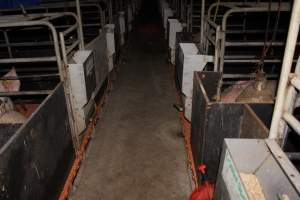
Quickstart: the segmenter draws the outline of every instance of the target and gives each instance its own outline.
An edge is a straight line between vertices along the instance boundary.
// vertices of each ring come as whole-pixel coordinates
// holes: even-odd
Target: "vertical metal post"
[[[7,32],[4,30],[3,32],[6,44],[7,44],[8,53],[10,58],[12,58],[13,57],[12,52],[10,45],[9,38]]]
[[[180,19],[185,21],[184,18],[184,9],[185,3],[184,5],[184,0],[181,0],[180,3]]]
[[[78,20],[79,26],[79,37],[83,38],[82,39],[84,38],[83,31],[82,20],[81,9],[80,4],[80,0],[76,0],[76,8]],[[80,48],[83,49],[84,49],[84,41],[83,39],[80,45]]]
[[[69,122],[70,122],[73,135],[73,144],[76,150],[78,147],[79,143],[79,139],[78,135],[79,133],[77,124],[75,118],[76,112],[74,100],[72,97],[71,92],[70,85],[70,81],[67,70],[68,65],[66,49],[64,36],[63,33],[59,33],[60,43],[61,43],[62,59],[63,59],[62,66],[62,71],[64,78],[64,82],[63,80],[64,86],[64,88],[67,100],[67,105],[69,112]]]
[[[300,17],[300,0],[294,0],[294,3],[291,18],[288,34],[283,62],[281,72],[278,89],[277,93],[277,97],[274,109],[270,131],[269,138],[273,139],[277,139],[283,136],[280,136],[279,128],[279,124],[281,123],[284,105],[284,104],[289,77],[291,70],[294,54],[298,36],[299,31]]]
[[[220,48],[221,48],[220,45],[221,45],[220,42],[221,44],[220,38],[222,34],[220,30],[220,26],[217,26],[216,31],[215,47],[214,65],[214,71],[217,72],[219,71],[220,59],[220,54],[219,56]],[[208,47],[207,48],[208,50]]]
[[[293,111],[295,107],[295,103],[297,99],[297,92],[294,86],[293,85],[289,85],[287,88],[284,105],[283,110],[283,112],[293,113]],[[287,138],[286,138],[289,127],[284,125],[285,122],[282,119],[279,126],[278,124],[278,133],[283,133],[281,134],[283,135],[278,137],[282,138],[282,142],[281,146],[284,146]],[[295,72],[294,74],[299,76],[300,72],[300,57],[299,57],[295,68]]]
[[[220,51],[218,57],[219,55],[219,63],[218,70],[219,72],[223,72],[224,70],[224,62],[226,43],[226,29],[218,31],[220,32],[219,37],[220,35]]]
[[[113,23],[113,11],[112,0],[109,0],[109,22],[110,24]]]
[[[190,32],[193,32],[193,16],[194,12],[193,5],[193,0],[191,0],[190,3]]]
[[[201,21],[200,30],[201,28],[200,33],[200,46],[201,48],[205,45],[203,43],[204,37],[204,25],[205,9],[205,0],[202,0],[201,3]]]
[[[101,6],[99,6],[100,18],[101,29],[103,29],[106,23],[105,14],[105,10],[103,10]]]
[[[190,33],[191,29],[191,16],[192,18],[191,9],[191,5],[188,5],[187,8],[187,29]]]

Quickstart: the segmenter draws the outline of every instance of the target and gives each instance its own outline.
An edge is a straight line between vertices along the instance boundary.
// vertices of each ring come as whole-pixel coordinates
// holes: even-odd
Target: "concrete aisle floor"
[[[80,174],[73,192],[72,199],[79,200],[162,200],[186,200],[191,191],[191,187],[183,138],[180,136],[181,128],[178,114],[172,106],[175,101],[175,90],[172,84],[172,79],[166,59],[166,48],[160,34],[155,30],[155,26],[150,24],[139,28],[132,36],[128,46],[124,49],[123,60],[114,89],[109,97],[97,127]],[[143,33],[146,28],[148,32],[153,29],[152,33],[148,35]]]

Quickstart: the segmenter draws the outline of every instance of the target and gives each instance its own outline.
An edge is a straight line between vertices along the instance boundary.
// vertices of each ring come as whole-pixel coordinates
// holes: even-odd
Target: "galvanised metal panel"
[[[257,115],[259,109],[266,109],[265,116],[266,119],[271,118],[272,112],[268,112],[273,108],[271,103],[260,103],[264,106],[259,106],[255,103],[245,104],[236,102],[226,103],[221,102],[215,99],[221,78],[221,73],[213,72],[195,72],[194,81],[194,86],[192,112],[191,131],[191,145],[196,168],[201,164],[207,165],[207,179],[214,182],[216,181],[220,157],[224,138],[266,138],[268,135],[268,130],[265,125]],[[197,176],[199,181],[201,180],[201,174],[198,172]],[[255,108],[256,112],[252,110],[251,105]]]
[[[42,103],[34,114],[29,118],[27,122],[17,129],[6,143],[0,147],[0,199],[8,199],[29,200],[36,199],[51,200],[57,199],[63,185],[67,176],[75,155],[69,121],[65,95],[62,83],[60,83],[53,92]],[[2,129],[0,134],[3,134]]]

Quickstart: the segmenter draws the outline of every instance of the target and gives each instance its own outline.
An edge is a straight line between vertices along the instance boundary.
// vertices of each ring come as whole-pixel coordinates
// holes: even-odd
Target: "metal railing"
[[[277,96],[270,130],[269,138],[281,140],[284,145],[289,125],[299,136],[300,134],[300,123],[293,115],[294,105],[295,107],[296,96],[299,92],[300,88],[300,58],[299,56],[294,72],[292,69],[294,56],[296,48],[299,31],[300,21],[300,15],[299,11],[300,7],[300,0],[295,0],[294,2],[288,34],[280,77],[279,84],[277,92]]]
[[[284,12],[288,13],[290,10],[290,3],[281,3],[281,6],[277,3],[267,4],[269,3],[252,3],[236,2],[232,3],[228,2],[225,3],[221,2],[219,3],[214,3],[209,7],[207,17],[206,15],[201,40],[201,48],[207,53],[211,47],[214,51],[215,56],[214,67],[214,71],[224,72],[224,64],[227,63],[254,64],[260,62],[260,50],[266,45],[272,45],[272,47],[283,47],[285,43],[283,40],[268,42],[270,41],[264,41],[265,31],[260,29],[262,27],[252,27],[247,30],[246,24],[249,23],[243,20],[241,24],[233,22],[229,23],[229,19],[234,19],[235,16],[242,15],[244,16],[252,14],[267,14],[270,12]],[[281,63],[281,56],[270,58],[266,58],[262,61],[265,63]],[[217,15],[213,13],[217,6],[219,10],[223,8],[223,12]],[[237,38],[245,37],[239,40],[233,39],[228,39],[228,35],[233,35]],[[247,37],[252,34],[258,38],[244,39]],[[285,29],[279,29],[275,32],[285,33]],[[226,48],[230,48],[227,53]],[[253,21],[256,19],[249,19]],[[255,47],[255,51],[254,49],[250,47]]]
[[[77,14],[79,23],[83,33],[85,37],[85,41],[88,42],[99,35],[99,29],[103,29],[106,24],[111,22],[112,20],[110,16],[112,14],[110,4],[105,9],[101,7],[98,1],[94,0],[95,1],[88,0],[84,1],[80,1],[76,0],[76,2],[64,1],[48,3],[44,3],[38,6],[26,7],[26,9],[4,9],[0,10],[1,15],[8,15],[23,14],[25,11],[27,14],[44,13],[72,12]]]

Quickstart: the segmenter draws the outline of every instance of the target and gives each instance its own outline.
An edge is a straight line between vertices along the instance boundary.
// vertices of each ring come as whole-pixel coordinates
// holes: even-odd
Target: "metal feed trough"
[[[214,199],[218,200],[257,199],[273,200],[276,199],[300,199],[300,176],[298,171],[290,161],[275,140],[237,139],[225,139],[222,153],[216,188],[214,195]]]
[[[223,139],[227,137],[265,138],[269,135],[258,135],[253,130],[252,134],[244,136],[242,126],[244,116],[244,112],[241,108],[248,104],[252,110],[265,125],[269,126],[271,119],[273,101],[275,96],[275,89],[277,84],[275,80],[281,64],[286,35],[288,30],[286,21],[289,17],[290,3],[277,3],[227,2],[225,3],[219,2],[210,5],[201,36],[200,49],[206,52],[214,55],[214,72],[202,72],[195,73],[193,100],[192,123],[192,136],[191,140],[196,166],[203,163],[208,165],[208,178],[215,182],[220,155],[220,150]],[[263,83],[269,86],[261,90],[260,94],[253,90],[241,98],[234,101],[226,101],[222,100],[222,96],[229,88],[241,85],[252,80],[255,83]],[[276,16],[280,11],[280,20],[272,20],[269,30],[265,29],[265,19],[269,16]],[[259,101],[256,97],[271,94],[269,99],[263,98]],[[266,73],[260,81],[261,77],[262,71]],[[271,39],[266,40],[266,35]],[[257,70],[259,73],[252,73]],[[249,126],[251,129],[256,126]],[[265,48],[269,50],[268,54]]]
[[[300,199],[300,176],[299,171],[300,167],[299,160],[300,156],[299,151],[299,104],[297,103],[299,94],[299,75],[300,59],[298,58],[296,66],[293,68],[293,60],[295,56],[299,56],[299,52],[295,51],[299,32],[299,22],[300,16],[299,14],[300,0],[293,1],[293,11],[292,11],[281,72],[276,101],[269,134],[269,140],[234,140],[226,139],[223,146],[223,150],[214,199],[271,199]]]
[[[239,101],[222,102],[218,97],[218,92],[220,85],[221,77],[221,73],[213,72],[195,72],[194,79],[192,112],[191,129],[191,143],[193,155],[196,167],[202,164],[207,165],[207,179],[214,182],[216,181],[222,145],[224,138],[268,138],[268,131],[267,127],[269,126],[273,109],[273,99],[271,98],[262,100],[258,102],[250,97],[249,99],[242,99]],[[198,179],[201,180],[201,174],[197,172]]]

